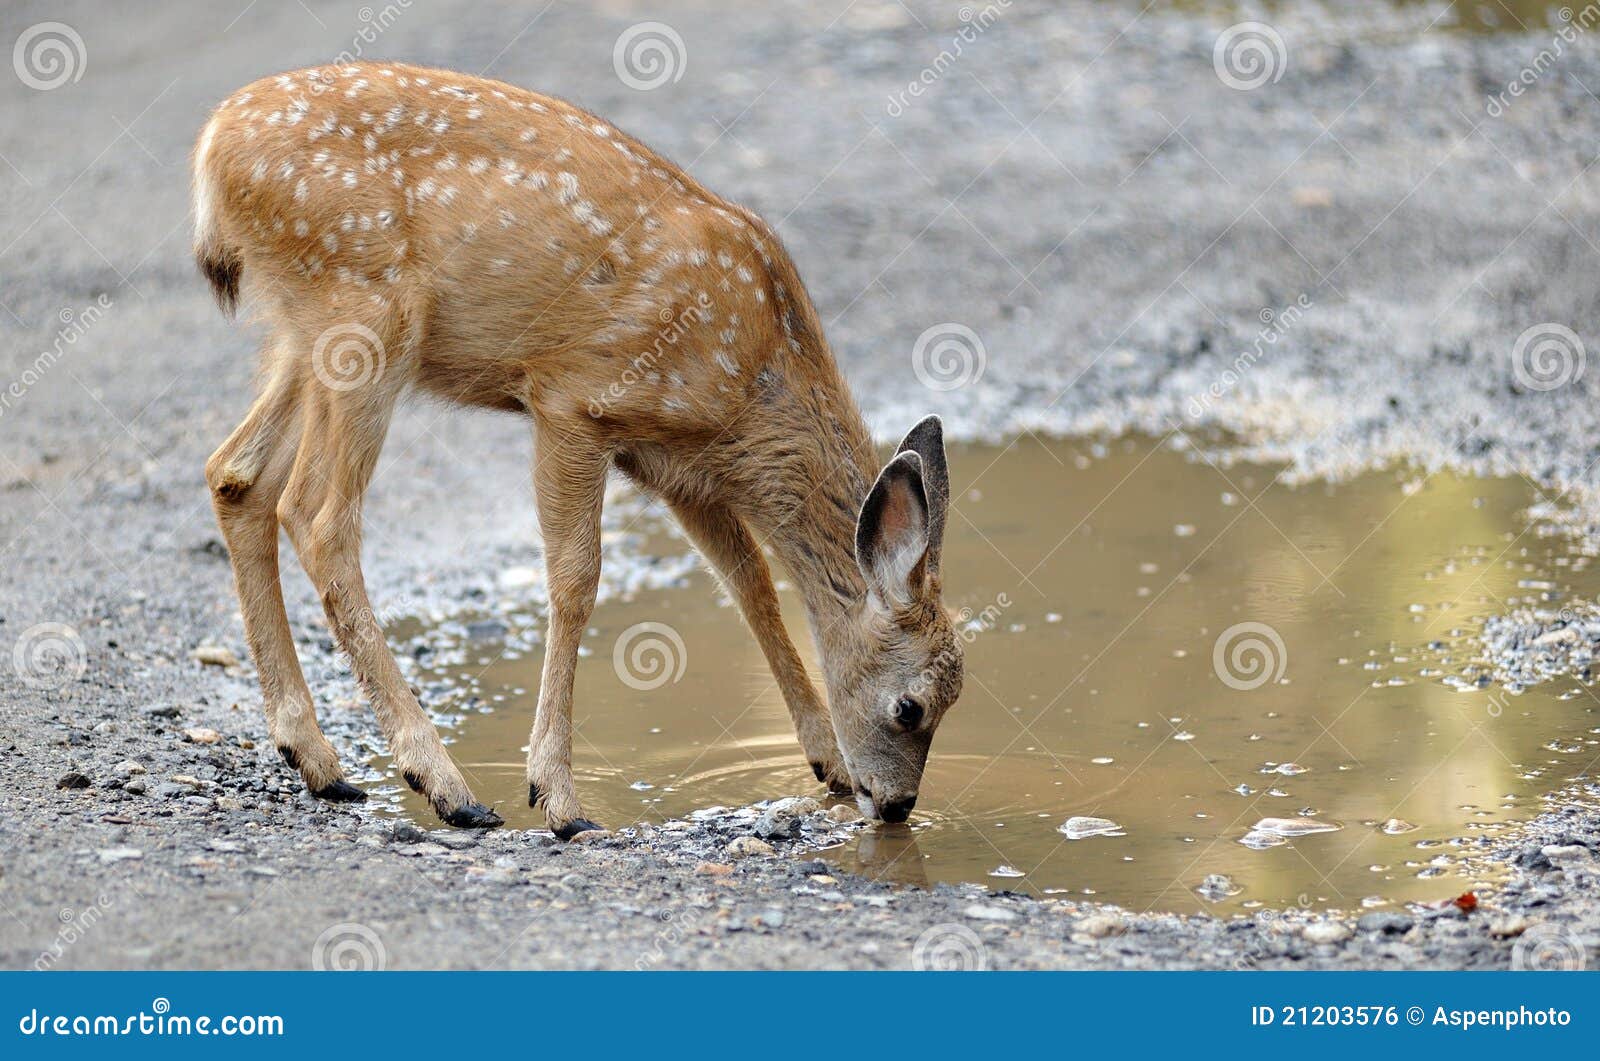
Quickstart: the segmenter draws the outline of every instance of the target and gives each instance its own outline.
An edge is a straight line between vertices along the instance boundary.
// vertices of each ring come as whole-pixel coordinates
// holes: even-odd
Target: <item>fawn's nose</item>
[[[889,823],[902,823],[907,821],[917,801],[917,797],[913,795],[908,797],[879,805],[879,809],[882,820]]]

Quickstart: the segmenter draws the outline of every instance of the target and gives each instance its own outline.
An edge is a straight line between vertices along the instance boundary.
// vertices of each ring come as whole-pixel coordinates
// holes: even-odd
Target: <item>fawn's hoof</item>
[[[495,811],[484,805],[477,803],[469,803],[441,816],[445,823],[451,826],[461,828],[486,829],[498,827],[503,824],[503,819]]]
[[[821,762],[812,761],[810,765],[817,780],[827,785],[832,794],[840,796],[847,796],[853,794],[853,788],[848,782],[830,778],[827,769]]]
[[[603,827],[586,819],[580,818],[554,829],[554,834],[559,840],[570,841],[581,833],[595,831],[604,831]]]
[[[339,779],[319,789],[313,790],[311,794],[316,798],[332,802],[364,802],[367,798],[367,793],[342,779]]]

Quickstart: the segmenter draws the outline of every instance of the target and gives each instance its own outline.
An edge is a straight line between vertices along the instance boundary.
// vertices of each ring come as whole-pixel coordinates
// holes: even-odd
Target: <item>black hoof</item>
[[[560,840],[569,841],[581,833],[592,831],[603,831],[603,827],[585,819],[577,819],[554,830],[554,835]]]
[[[311,792],[315,798],[332,802],[364,802],[367,798],[367,794],[362,790],[341,779]]]
[[[503,819],[493,810],[481,804],[472,803],[456,809],[443,816],[445,823],[454,827],[484,829],[497,827],[503,824]]]

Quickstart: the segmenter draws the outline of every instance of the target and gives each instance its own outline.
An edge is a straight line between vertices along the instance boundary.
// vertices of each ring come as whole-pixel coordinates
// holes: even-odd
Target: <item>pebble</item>
[[[723,853],[730,859],[739,859],[748,857],[769,856],[776,854],[773,846],[765,841],[754,836],[742,836],[735,838],[726,845]]]
[[[998,907],[975,905],[967,907],[964,911],[964,916],[972,919],[1000,923],[1008,923],[1018,920],[1018,914],[1014,911]]]
[[[1364,915],[1357,922],[1357,929],[1363,932],[1376,932],[1389,935],[1395,935],[1410,931],[1415,920],[1409,915],[1394,911],[1375,911]]]
[[[395,843],[412,844],[423,842],[427,836],[425,832],[409,822],[400,822],[395,824],[391,833],[391,838]]]
[[[1240,893],[1243,889],[1234,879],[1225,874],[1210,874],[1204,878],[1200,884],[1193,889],[1199,897],[1208,902],[1217,902]]]
[[[1306,941],[1315,944],[1334,944],[1342,942],[1352,937],[1353,931],[1343,923],[1329,920],[1312,922],[1303,927],[1301,934]]]
[[[803,818],[820,810],[820,803],[809,797],[788,797],[774,802],[763,811],[754,826],[754,832],[759,837],[770,839],[779,838],[791,838],[799,835]]]
[[[1108,913],[1098,913],[1082,919],[1074,927],[1077,933],[1093,938],[1103,938],[1122,935],[1127,931],[1127,924],[1124,918],[1119,915]]]
[[[1120,825],[1108,819],[1088,816],[1072,816],[1057,829],[1070,840],[1077,840],[1100,836],[1125,836]]]
[[[133,760],[125,760],[114,765],[111,770],[116,776],[126,778],[144,774],[148,771],[143,765]]]
[[[92,783],[90,778],[80,771],[72,770],[60,776],[56,782],[56,788],[66,790],[85,789],[90,787]]]
[[[860,820],[864,817],[855,806],[847,803],[838,803],[828,809],[826,815],[829,821],[842,824]]]
[[[145,794],[148,790],[148,783],[142,778],[136,777],[126,782],[123,786],[123,791],[129,793],[139,795]]]
[[[1400,818],[1389,818],[1381,827],[1381,831],[1387,834],[1396,835],[1407,833],[1415,830],[1419,827]]]
[[[204,665],[216,666],[225,668],[237,666],[239,662],[238,658],[231,650],[224,646],[204,644],[195,648],[191,654],[192,658]]]
[[[570,842],[576,844],[593,844],[611,840],[615,835],[613,831],[605,829],[591,829],[578,833],[571,838]]]
[[[763,911],[756,918],[757,925],[773,929],[781,928],[785,922],[785,914],[779,909],[774,908]]]
[[[221,735],[214,729],[206,727],[196,727],[183,730],[185,738],[192,743],[209,745],[218,743],[221,739]]]
[[[1488,930],[1490,936],[1494,938],[1512,938],[1522,935],[1531,926],[1528,919],[1519,915],[1510,915],[1497,919],[1491,923]]]
[[[693,872],[697,875],[714,876],[720,877],[732,875],[734,868],[731,864],[706,861],[700,861],[696,865]]]
[[[101,863],[108,864],[125,861],[139,860],[143,858],[143,852],[139,849],[126,847],[101,849],[98,853],[98,857]]]

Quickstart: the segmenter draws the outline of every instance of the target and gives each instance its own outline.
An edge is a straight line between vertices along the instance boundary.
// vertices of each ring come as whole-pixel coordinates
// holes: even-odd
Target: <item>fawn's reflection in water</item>
[[[829,852],[836,857],[829,859],[847,870],[880,882],[898,885],[928,886],[923,855],[917,843],[916,830],[904,824],[877,823],[858,833],[853,849],[848,846]]]

